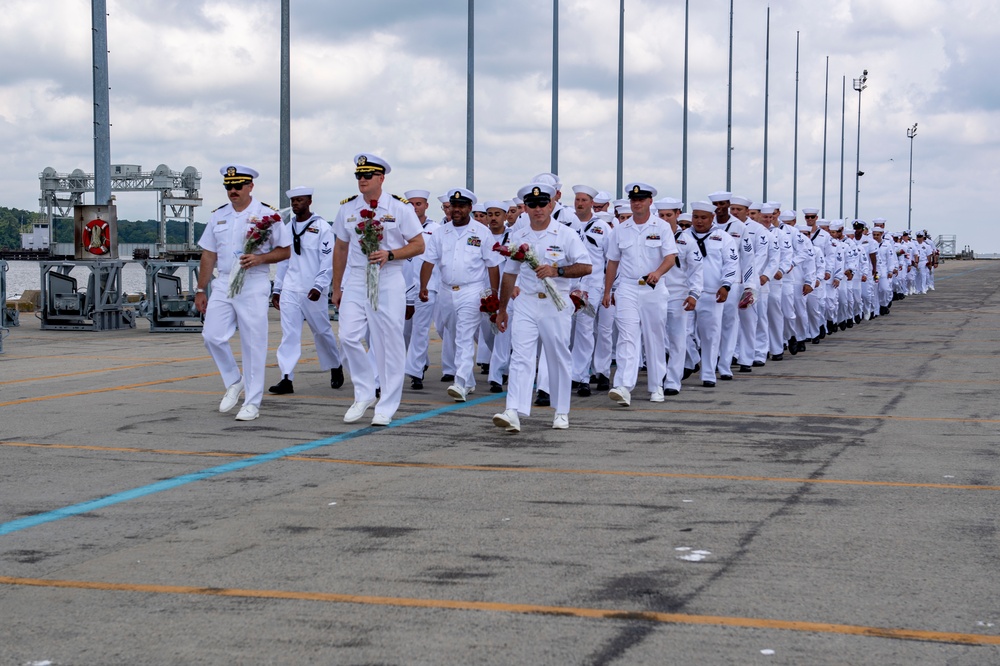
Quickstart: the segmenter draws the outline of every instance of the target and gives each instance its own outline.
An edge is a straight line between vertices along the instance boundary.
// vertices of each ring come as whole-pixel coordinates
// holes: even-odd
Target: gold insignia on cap
[[[532,190],[532,196],[536,196],[536,197],[541,195],[541,191],[539,187],[535,186]]]
[[[235,166],[229,166],[226,171],[226,175],[229,177],[233,177],[237,174],[237,170]]]
[[[455,200],[463,198],[463,196],[460,190],[455,190],[451,196],[450,199]]]
[[[633,194],[638,194],[640,191],[640,187],[639,185],[635,185],[632,190]]]
[[[365,155],[361,155],[360,157],[359,155],[357,162],[357,166],[365,166],[367,163],[367,159]]]

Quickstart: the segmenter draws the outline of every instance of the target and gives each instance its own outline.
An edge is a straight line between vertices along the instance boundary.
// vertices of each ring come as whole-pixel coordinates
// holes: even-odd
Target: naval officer
[[[324,218],[311,212],[313,187],[297,187],[286,192],[290,201],[293,217],[289,226],[292,237],[292,251],[288,260],[279,263],[272,289],[271,303],[281,313],[282,339],[277,350],[277,359],[282,378],[277,384],[269,388],[269,392],[275,394],[293,393],[294,368],[300,358],[303,319],[308,324],[313,334],[321,369],[330,371],[331,388],[339,388],[345,383],[339,348],[330,324],[328,298],[332,275],[332,257],[334,238],[331,226]]]
[[[256,170],[243,165],[229,164],[220,169],[229,202],[214,211],[199,241],[203,249],[194,306],[206,316],[202,333],[206,347],[216,364],[227,388],[219,407],[219,412],[228,413],[238,403],[240,394],[245,393],[243,406],[236,416],[236,420],[247,421],[257,419],[263,394],[268,331],[267,313],[270,285],[268,265],[289,258],[291,239],[286,226],[279,221],[271,226],[269,238],[251,254],[244,253],[247,234],[252,225],[275,213],[274,209],[252,197],[253,179],[259,175]],[[231,274],[241,268],[246,272],[242,290],[231,298],[228,294]],[[234,356],[229,341],[239,328],[242,359],[242,374]],[[205,296],[210,279],[212,285],[211,298]],[[218,276],[213,279],[213,271],[217,268]]]
[[[383,192],[383,183],[391,168],[381,157],[362,152],[354,157],[355,173],[360,194],[344,200],[334,222],[335,236],[333,301],[340,309],[340,328],[341,340],[354,388],[354,402],[345,415],[344,422],[351,423],[360,420],[370,406],[375,406],[372,425],[389,426],[401,400],[405,357],[404,327],[406,308],[405,260],[424,253],[423,229],[413,209],[403,198]],[[380,222],[383,229],[379,249],[366,255],[362,249],[357,228],[366,218]],[[373,306],[367,294],[366,267],[370,264],[378,266],[378,292],[377,307]],[[370,335],[370,345],[374,352],[376,368],[372,367],[363,343],[367,331]],[[376,399],[375,370],[380,381],[381,397]],[[347,282],[341,288],[345,269],[350,266]]]

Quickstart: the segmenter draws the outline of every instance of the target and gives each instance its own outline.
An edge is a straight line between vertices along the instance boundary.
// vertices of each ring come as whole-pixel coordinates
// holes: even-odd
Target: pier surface
[[[628,410],[599,395],[574,400],[567,431],[551,430],[552,409],[536,409],[514,436],[490,424],[504,397],[486,393],[485,377],[468,404],[450,401],[433,365],[421,392],[404,389],[403,405],[389,429],[342,423],[352,385],[332,391],[307,334],[292,396],[265,396],[259,420],[243,424],[217,411],[223,385],[197,334],[149,334],[145,327],[109,333],[42,331],[28,312],[5,342],[0,371],[0,664],[72,664],[1000,664],[1000,550],[997,537],[1000,473],[1000,262],[948,262],[937,273],[937,291],[896,303],[892,312],[710,390],[691,377],[680,395],[652,405],[639,388]],[[268,382],[279,379],[273,352],[281,336],[276,312],[271,312]]]

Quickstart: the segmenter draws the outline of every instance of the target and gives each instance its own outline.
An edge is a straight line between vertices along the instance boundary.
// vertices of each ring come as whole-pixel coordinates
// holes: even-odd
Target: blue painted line
[[[237,471],[333,444],[370,435],[386,428],[369,426],[360,429],[318,440],[289,447],[195,472],[159,481],[155,483],[116,493],[100,498],[21,518],[0,525],[0,536],[136,499],[231,472]],[[435,417],[440,415],[505,397],[505,392],[443,407],[394,420],[387,428],[400,427]]]
[[[978,268],[972,269],[956,274],[947,275],[942,277],[936,277],[935,280],[943,280],[961,276],[987,268],[988,267],[983,266]]]

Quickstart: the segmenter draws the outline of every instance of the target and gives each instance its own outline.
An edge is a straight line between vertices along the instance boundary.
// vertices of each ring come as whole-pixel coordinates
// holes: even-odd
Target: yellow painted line
[[[123,366],[107,367],[53,375],[39,376],[10,380],[0,381],[0,385],[16,384],[20,383],[42,381],[53,379],[60,379],[68,377],[135,369],[147,367],[151,367],[170,364],[204,360],[208,357],[190,357],[192,358],[166,359],[158,361]]]
[[[560,474],[590,476],[619,476],[626,477],[780,483],[862,486],[954,490],[1000,491],[1000,486],[967,485],[953,484],[804,478],[657,472],[625,470],[576,469],[533,467],[514,467],[498,465],[471,465],[407,462],[394,462],[323,458],[307,456],[287,456],[281,460],[300,462],[356,466],[458,471],[543,474]],[[49,444],[10,441],[0,442],[0,446],[27,448],[44,448],[62,450],[82,450],[100,452],[129,453],[207,457],[249,458],[258,454],[229,452],[211,452],[165,449],[148,449],[136,447],[108,447],[92,445]]]
[[[667,613],[639,610],[611,609],[440,599],[359,595],[316,592],[161,585],[42,579],[0,576],[0,584],[15,586],[156,594],[287,600],[359,605],[443,610],[480,611],[528,615],[545,615],[602,620],[619,620],[666,624],[694,625],[792,631],[967,645],[1000,645],[1000,636],[936,631],[743,617]]]
[[[208,377],[217,376],[217,372],[170,378],[148,382],[111,387],[102,388],[52,395],[27,398],[4,402],[0,402],[0,407],[31,403],[65,398],[136,389],[155,385]]]

